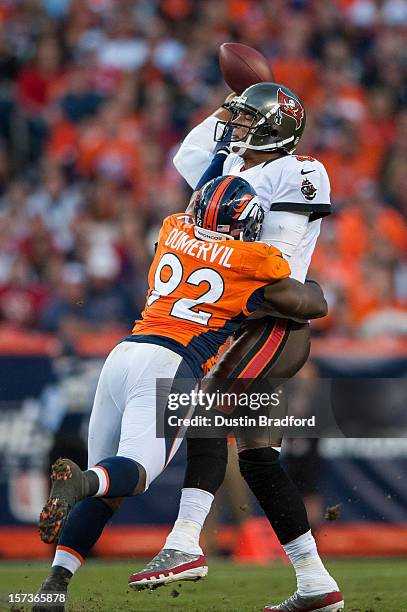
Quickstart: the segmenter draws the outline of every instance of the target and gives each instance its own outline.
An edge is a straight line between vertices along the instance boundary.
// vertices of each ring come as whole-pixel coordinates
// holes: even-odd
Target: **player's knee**
[[[270,447],[273,449],[280,448],[282,442],[281,438],[273,438],[270,434],[269,430],[262,427],[260,431],[256,430],[254,432],[248,431],[236,435],[236,439],[237,449],[239,454],[245,451],[251,450],[262,449]]]
[[[134,496],[142,494],[146,489],[147,478],[145,469],[142,465],[137,462],[136,462],[138,467],[139,473],[139,479],[137,485],[133,490],[130,496]]]
[[[266,475],[270,476],[273,473],[282,469],[280,465],[280,453],[269,446],[268,447],[256,448],[244,450],[239,453],[239,466],[241,474],[250,487],[254,481]]]
[[[222,483],[224,479],[226,470],[228,457],[227,442],[227,438],[211,439],[189,438],[187,441],[187,467],[184,482],[184,488],[199,488],[214,494]]]
[[[113,513],[114,513],[118,510],[122,503],[124,498],[122,497],[118,497],[116,498],[98,498],[103,502],[109,507],[112,512]]]
[[[188,460],[194,457],[203,455],[216,457],[222,460],[227,460],[227,442],[226,438],[210,438],[206,439],[202,438],[187,438],[187,454]]]

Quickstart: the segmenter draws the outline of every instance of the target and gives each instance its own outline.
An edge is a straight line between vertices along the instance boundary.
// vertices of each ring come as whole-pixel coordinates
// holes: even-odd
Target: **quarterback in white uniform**
[[[265,215],[260,240],[279,248],[290,265],[292,278],[304,283],[320,230],[321,218],[330,213],[330,184],[325,168],[320,162],[309,156],[296,156],[294,152],[305,127],[305,109],[297,96],[283,85],[272,83],[261,83],[250,87],[239,96],[230,95],[223,106],[197,126],[187,135],[174,159],[175,167],[194,190],[218,173],[242,177],[255,188]],[[281,604],[265,606],[264,612],[335,612],[344,608],[343,598],[335,581],[325,568],[318,554],[300,494],[279,463],[280,441],[271,438],[268,431],[255,437],[248,432],[237,443],[241,473],[265,512],[296,572],[297,592]],[[140,588],[165,584],[184,576],[193,579],[200,575],[195,571],[203,554],[199,544],[199,535],[217,489],[223,480],[227,459],[226,440],[190,438],[188,442],[188,462],[177,520],[161,551],[145,569],[131,577],[131,584]],[[267,376],[286,378],[293,375],[307,360],[309,349],[308,325],[266,316],[259,328],[247,326],[215,366],[217,377],[225,379],[238,377],[259,378]],[[253,354],[261,356],[259,369],[253,369]]]
[[[240,155],[232,153],[227,156],[223,168],[223,174],[240,176],[249,182],[256,191],[265,214],[260,240],[277,247],[282,251],[289,262],[292,271],[291,276],[297,280],[304,282],[315,246],[320,232],[321,218],[330,213],[330,187],[328,175],[322,163],[309,156],[283,155],[247,168],[247,161]],[[224,116],[221,110],[206,119],[189,133],[182,144],[174,159],[176,168],[193,189],[212,160],[216,146],[214,135],[219,115]],[[232,141],[231,148],[237,148]]]

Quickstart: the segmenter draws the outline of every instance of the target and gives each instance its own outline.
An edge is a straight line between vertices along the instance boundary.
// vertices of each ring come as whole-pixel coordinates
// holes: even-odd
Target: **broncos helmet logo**
[[[281,123],[281,112],[288,116],[294,119],[296,123],[296,129],[299,129],[301,127],[304,116],[304,109],[298,101],[291,97],[286,94],[279,87],[277,94],[277,98],[279,106],[276,116],[276,123],[280,125]]]
[[[249,215],[253,208],[257,203],[257,197],[253,203],[252,201],[255,197],[251,194],[245,194],[240,200],[239,204],[235,206],[235,210],[232,218],[237,220],[241,220],[245,219]]]

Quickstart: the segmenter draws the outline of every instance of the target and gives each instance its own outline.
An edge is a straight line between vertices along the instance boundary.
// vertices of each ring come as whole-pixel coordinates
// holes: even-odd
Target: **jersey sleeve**
[[[329,178],[324,167],[319,161],[312,158],[304,158],[293,156],[283,168],[281,173],[275,180],[270,210],[275,211],[281,211],[305,214],[309,214],[309,222],[330,214],[331,210]],[[264,168],[267,173],[267,161]]]
[[[257,264],[255,272],[255,280],[262,281],[269,283],[273,282],[277,280],[289,277],[291,272],[290,266],[278,249],[271,246],[268,247],[269,253],[266,257],[260,258]]]
[[[247,278],[248,284],[248,290],[244,293],[242,301],[242,312],[247,316],[257,308],[263,300],[264,291],[264,287],[269,284],[278,280],[289,277],[291,273],[290,266],[284,258],[279,250],[271,246],[261,245],[257,245],[264,253],[250,259],[250,262],[245,263],[243,271]],[[263,293],[259,290],[263,289]]]
[[[199,180],[211,162],[214,154],[216,143],[214,140],[214,134],[216,123],[218,120],[215,116],[210,116],[201,123],[191,130],[182,143],[173,160],[174,165],[181,175],[194,190]]]

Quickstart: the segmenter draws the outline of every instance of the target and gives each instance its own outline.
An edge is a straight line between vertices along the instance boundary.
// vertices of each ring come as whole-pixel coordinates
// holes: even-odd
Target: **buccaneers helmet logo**
[[[277,99],[279,106],[276,117],[276,123],[281,124],[281,112],[289,116],[295,120],[296,124],[296,129],[299,129],[301,127],[304,116],[304,109],[298,101],[291,97],[286,94],[279,87],[277,94]]]

